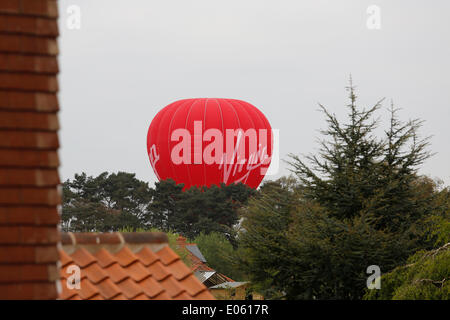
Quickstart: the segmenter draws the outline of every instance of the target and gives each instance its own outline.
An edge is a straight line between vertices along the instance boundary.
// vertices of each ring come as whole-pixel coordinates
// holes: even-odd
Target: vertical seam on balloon
[[[169,135],[168,140],[168,149],[170,161],[171,170],[174,177],[175,183],[176,183],[178,179],[177,178],[173,165],[173,162],[171,158],[171,148],[170,150],[171,133],[173,120],[175,117],[177,113],[181,108],[181,107],[185,105],[190,101],[186,101],[177,106],[177,107],[173,115],[172,116],[169,126],[169,130],[168,131]]]
[[[202,140],[202,161],[203,165],[204,179],[203,178],[205,187],[206,185],[206,169],[205,162],[203,158],[203,138]],[[206,117],[206,113],[208,98],[206,98],[205,102],[203,122],[203,135],[205,130]]]
[[[255,123],[254,123],[252,118],[248,113],[245,106],[241,104],[239,100],[235,100],[237,104],[241,106],[241,107],[247,114],[250,119],[251,122],[253,127],[256,129]],[[247,181],[250,175],[250,173],[246,178],[243,183],[246,184]],[[257,140],[258,142],[259,135],[257,132]],[[250,154],[249,157],[248,161],[250,161]],[[258,149],[258,144],[257,146],[257,151]],[[244,138],[245,140],[245,135]]]
[[[193,99],[193,101],[189,108],[188,115],[187,113],[185,125],[185,130],[187,130],[187,125],[190,113],[192,109],[193,104],[197,101],[197,99]],[[186,166],[186,167],[188,174],[189,182],[191,188],[192,186],[192,180],[191,178],[189,166]],[[191,151],[192,149],[192,145],[191,146]],[[191,156],[192,158],[192,154],[191,152]],[[192,159],[191,157],[191,161],[192,163]],[[194,138],[195,140],[195,135]],[[192,143],[192,139],[191,142]]]
[[[238,130],[241,129],[242,129],[241,126],[240,122],[239,117],[233,105],[234,104],[231,104],[228,100],[230,99],[225,99],[225,100],[231,107],[238,121]],[[237,157],[236,159],[236,167],[237,165]],[[234,144],[234,141],[233,142]]]
[[[222,126],[222,134],[225,136],[224,130],[223,115],[221,106],[219,101],[217,100],[219,99],[215,99],[219,107],[220,114]],[[225,167],[225,163],[222,164],[221,180],[223,179]],[[223,139],[222,148],[222,162],[226,161],[225,160],[223,157],[223,151],[225,139]]]

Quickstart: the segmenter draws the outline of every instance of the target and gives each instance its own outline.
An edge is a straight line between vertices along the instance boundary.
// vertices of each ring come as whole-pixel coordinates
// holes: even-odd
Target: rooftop
[[[241,286],[247,284],[247,282],[236,282],[232,281],[234,282],[226,282],[210,287],[210,289],[224,289],[240,287]]]
[[[98,299],[127,300],[180,299],[184,300],[195,299],[215,299],[208,290],[194,275],[175,252],[168,245],[168,240],[165,233],[151,232],[149,233],[62,233],[60,254],[61,266],[60,272],[62,288],[60,299],[73,299],[91,300]],[[73,274],[73,265],[80,267],[80,289],[70,289],[67,283]]]

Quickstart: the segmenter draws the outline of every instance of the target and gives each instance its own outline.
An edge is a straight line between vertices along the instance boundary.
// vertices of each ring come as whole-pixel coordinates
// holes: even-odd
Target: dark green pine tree
[[[360,299],[365,292],[368,266],[377,264],[384,273],[403,263],[412,251],[419,249],[420,238],[416,231],[422,220],[432,209],[432,193],[417,173],[417,169],[430,155],[427,151],[428,139],[419,139],[417,132],[422,122],[415,120],[403,123],[398,120],[395,109],[391,107],[391,121],[385,135],[377,139],[376,132],[378,122],[374,117],[382,101],[367,109],[357,108],[354,88],[350,82],[349,90],[348,121],[343,123],[321,105],[329,127],[321,131],[325,138],[321,141],[319,154],[307,156],[305,162],[293,154],[290,163],[297,180],[285,179],[265,184],[245,209],[244,232],[239,235],[242,254],[239,258],[242,268],[257,289],[268,297],[282,297],[290,299]]]
[[[64,182],[63,187],[62,230],[67,231],[100,231],[104,232],[109,231],[116,231],[123,228],[137,229],[145,226],[145,218],[147,214],[152,195],[151,190],[148,184],[135,178],[134,174],[122,172],[110,174],[105,172],[96,177],[88,176],[84,173],[78,175],[77,173],[72,181],[68,180]]]
[[[179,206],[176,204],[183,198],[183,184],[177,184],[172,179],[168,179],[155,183],[155,188],[153,191],[153,196],[146,219],[151,227],[155,228],[162,231],[175,231],[174,223],[176,222],[179,211]]]
[[[374,113],[380,108],[382,100],[369,109],[357,108],[355,91],[350,79],[349,94],[350,102],[348,106],[348,123],[342,123],[324,107],[320,105],[329,127],[321,132],[326,138],[321,140],[319,154],[306,156],[309,165],[295,155],[291,155],[292,170],[303,184],[305,195],[327,209],[330,216],[340,219],[350,219],[365,214],[374,221],[377,228],[395,231],[408,229],[411,223],[423,216],[423,206],[418,206],[414,183],[418,178],[416,169],[431,155],[427,150],[428,138],[420,139],[417,135],[422,122],[415,119],[404,123],[397,118],[397,110],[391,105],[390,116],[390,126],[385,132],[385,137],[378,139],[375,134],[379,122],[374,117]]]

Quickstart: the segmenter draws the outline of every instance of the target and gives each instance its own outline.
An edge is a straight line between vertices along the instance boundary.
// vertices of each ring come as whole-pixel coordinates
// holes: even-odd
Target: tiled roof
[[[188,250],[202,262],[204,263],[208,262],[206,260],[200,251],[197,245],[195,244],[186,244],[186,249]]]
[[[248,283],[249,282],[226,282],[210,287],[210,289],[221,289],[234,288],[239,287]]]
[[[61,299],[102,299],[130,299],[134,300],[173,299],[215,299],[208,290],[194,275],[175,252],[167,244],[167,236],[163,233],[111,233],[107,234],[89,233],[62,233],[62,247],[60,251],[61,263],[61,280],[62,288]],[[69,289],[67,281],[74,272],[69,268],[73,265],[80,266],[80,289]]]
[[[179,236],[176,241],[178,247],[185,249],[188,253],[188,258],[190,259],[191,265],[191,270],[195,272],[196,271],[215,271],[215,270],[211,268],[206,264],[206,260],[199,250],[197,245],[192,243],[188,243],[186,242],[186,238],[182,236]],[[201,258],[200,258],[191,251],[193,250],[189,250],[188,247],[191,247],[194,246],[198,249],[195,250],[200,254]]]
[[[183,248],[188,251],[188,256],[190,260],[191,264],[191,269],[195,275],[204,285],[208,287],[224,282],[234,282],[234,280],[222,274],[217,272],[206,264],[208,263],[198,247],[195,243],[187,243],[185,237],[179,236],[176,241],[179,248]]]
[[[54,299],[58,296],[57,289],[58,272],[57,267],[58,256],[57,245],[59,238],[57,227],[59,221],[58,206],[61,201],[57,187],[60,183],[58,172],[59,161],[57,151],[59,147],[58,136],[58,115],[59,105],[57,97],[58,87],[58,64],[57,59],[58,15],[57,2],[53,0],[0,0],[0,248],[0,299]]]

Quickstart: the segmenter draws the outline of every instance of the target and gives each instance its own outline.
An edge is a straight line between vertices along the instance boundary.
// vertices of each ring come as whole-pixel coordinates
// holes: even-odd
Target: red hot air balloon
[[[194,186],[207,186],[242,182],[252,188],[257,188],[261,182],[270,164],[273,143],[271,126],[262,112],[252,105],[244,101],[233,99],[198,98],[180,100],[172,103],[160,110],[151,123],[147,135],[147,150],[152,167],[159,180],[171,178],[177,183],[184,183],[184,190]]]

